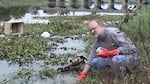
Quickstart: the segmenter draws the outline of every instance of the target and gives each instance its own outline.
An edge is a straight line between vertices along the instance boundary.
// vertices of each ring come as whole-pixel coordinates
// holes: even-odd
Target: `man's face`
[[[104,30],[105,29],[101,26],[95,21],[91,21],[88,25],[89,29],[91,33],[94,37],[98,37],[99,35],[103,34]]]

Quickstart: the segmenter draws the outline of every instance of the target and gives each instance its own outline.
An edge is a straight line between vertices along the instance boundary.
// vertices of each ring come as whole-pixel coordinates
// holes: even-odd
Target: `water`
[[[31,64],[20,66],[17,64],[11,64],[7,62],[9,61],[4,60],[0,60],[0,67],[2,67],[0,70],[0,81],[4,80],[5,79],[10,79],[17,74],[16,73],[16,72],[23,68],[25,69],[29,69],[37,72],[42,69],[43,61],[42,60],[36,61],[35,61]]]
[[[19,65],[17,64],[10,65],[6,60],[1,60],[0,63],[0,68],[1,66],[0,73],[0,81],[5,79],[11,76],[19,69]]]
[[[38,76],[40,76],[39,71],[42,70],[42,69],[44,65],[44,60],[33,60],[33,62],[22,66],[20,66],[17,64],[9,64],[8,61],[4,60],[0,60],[0,68],[1,66],[0,73],[0,82],[5,79],[10,80],[13,78],[16,79],[12,81],[16,83],[14,84],[21,84],[22,81],[19,78],[15,78],[16,77],[17,77],[17,74],[16,74],[19,70],[23,69],[27,69],[32,71],[32,75],[30,79],[30,80],[27,81],[27,84],[71,84],[76,82],[76,80],[77,74],[67,73],[61,74],[57,74],[54,78],[50,78],[42,79]],[[48,51],[50,52],[58,55],[63,54],[69,54],[67,53],[74,54],[78,54],[79,52],[83,52],[85,48],[85,42],[79,39],[76,39],[66,38],[64,42],[65,43],[57,43],[59,44],[55,50],[53,51]],[[67,50],[59,49],[62,47],[66,47],[69,49]],[[55,36],[53,37],[51,38],[61,38],[63,37]],[[60,66],[55,66],[57,65],[51,67],[56,69]],[[71,50],[71,48],[77,49],[75,50]],[[48,42],[51,43],[51,42],[52,41]],[[49,66],[51,66],[50,64]]]
[[[82,40],[74,40],[70,38],[65,39],[65,41],[63,44],[59,43],[57,47],[53,52],[52,50],[53,53],[58,55],[63,54],[75,54],[79,52],[83,52],[84,50],[86,45],[85,44]],[[60,49],[64,47],[68,49],[66,50],[62,49]]]
[[[42,79],[38,76],[40,76],[39,71],[42,69],[43,61],[37,61],[32,64],[21,66],[20,66],[17,64],[12,64],[10,65],[7,61],[3,60],[1,60],[0,63],[0,68],[1,66],[0,73],[0,82],[7,79],[7,80],[11,80],[11,81],[15,83],[13,84],[21,84],[21,82],[26,82],[21,80],[20,81],[20,77],[19,79],[16,73],[20,70],[23,69],[27,69],[32,70],[32,74],[31,78],[27,81],[27,84],[70,84],[74,82],[75,82],[76,78],[76,75],[74,74],[68,73],[62,74],[58,74],[53,78],[48,78]]]
[[[37,78],[31,79],[33,80],[28,83],[29,84],[71,84],[75,83],[76,77],[75,78],[76,74],[75,76],[71,74],[67,74],[63,75],[62,74],[58,74],[56,77],[49,79],[51,78],[41,79]],[[34,80],[36,81],[33,81]]]

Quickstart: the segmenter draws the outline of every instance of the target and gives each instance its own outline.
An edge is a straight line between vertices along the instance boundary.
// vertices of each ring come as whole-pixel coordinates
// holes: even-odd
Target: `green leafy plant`
[[[41,78],[49,77],[52,78],[56,75],[56,70],[53,68],[48,66],[44,66],[42,70],[41,69],[40,74]]]
[[[32,75],[32,71],[27,69],[20,69],[22,70],[18,70],[17,74],[21,80],[29,80]]]
[[[41,37],[34,37],[36,36],[30,37],[30,36],[28,37],[12,37],[0,38],[0,59],[8,59],[9,61],[21,63],[31,62],[34,58],[44,58],[46,56],[46,52],[49,47],[47,44],[48,40]]]

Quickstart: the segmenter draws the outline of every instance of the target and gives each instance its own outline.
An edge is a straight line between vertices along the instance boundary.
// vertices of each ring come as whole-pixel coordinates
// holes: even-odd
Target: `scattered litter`
[[[49,38],[50,37],[50,33],[48,32],[44,32],[40,35],[45,38]]]
[[[0,38],[2,38],[6,36],[4,34],[0,34]]]

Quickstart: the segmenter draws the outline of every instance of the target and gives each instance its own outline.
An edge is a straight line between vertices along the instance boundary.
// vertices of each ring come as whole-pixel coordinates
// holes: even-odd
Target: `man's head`
[[[104,29],[105,31],[104,26],[102,23],[98,23],[96,20],[92,20],[85,23],[87,24],[90,31],[93,36],[96,37],[100,36],[104,34]]]

